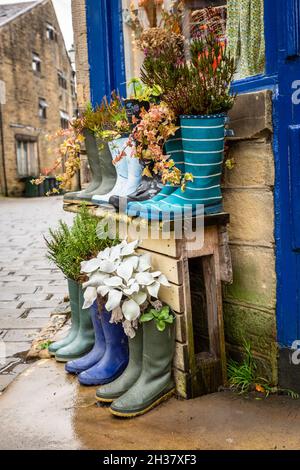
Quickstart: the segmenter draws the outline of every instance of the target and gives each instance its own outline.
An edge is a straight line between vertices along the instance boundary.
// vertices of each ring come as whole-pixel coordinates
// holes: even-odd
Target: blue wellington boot
[[[182,145],[181,129],[179,128],[176,132],[174,136],[167,140],[165,144],[165,151],[170,157],[174,162],[176,167],[184,174],[184,157]],[[145,201],[137,202],[129,202],[128,206],[127,215],[132,216],[136,216],[140,210],[144,211],[151,207],[152,204],[163,200],[172,194],[177,188],[177,187],[170,184],[166,184],[160,192],[150,199]]]
[[[101,385],[109,383],[113,381],[121,375],[127,366],[129,358],[128,341],[121,324],[110,323],[111,312],[103,311],[101,315],[101,319],[106,345],[105,354],[99,362],[91,368],[79,374],[78,378],[80,383],[83,385]]]
[[[95,344],[92,350],[88,354],[83,357],[73,361],[69,361],[65,366],[66,371],[72,374],[79,374],[84,371],[90,368],[100,361],[104,354],[106,348],[105,339],[104,335],[100,315],[103,314],[99,312],[97,302],[95,302],[92,307],[91,312],[91,317],[95,333]]]

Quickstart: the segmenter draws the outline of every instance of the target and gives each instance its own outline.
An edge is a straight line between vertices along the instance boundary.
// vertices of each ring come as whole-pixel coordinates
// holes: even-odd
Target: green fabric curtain
[[[265,50],[264,27],[264,0],[227,0],[227,30],[228,48],[232,56],[236,59],[237,69],[236,79],[259,74],[264,72],[265,66]]]

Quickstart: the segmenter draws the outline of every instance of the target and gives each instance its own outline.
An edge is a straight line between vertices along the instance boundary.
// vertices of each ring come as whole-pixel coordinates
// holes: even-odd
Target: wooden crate
[[[164,273],[171,284],[170,288],[162,287],[160,291],[160,298],[172,308],[176,315],[176,350],[174,360],[174,374],[178,396],[185,398],[190,398],[217,391],[220,386],[226,384],[226,363],[222,300],[222,281],[230,282],[232,277],[230,254],[228,247],[227,227],[230,217],[225,213],[212,216],[206,216],[204,222],[204,239],[202,245],[190,241],[185,238],[177,239],[172,231],[169,239],[163,239],[164,226],[158,223],[159,240],[148,238],[140,239],[139,252],[150,252],[153,268]],[[195,347],[195,334],[196,314],[192,309],[191,275],[189,265],[191,259],[197,260],[203,271],[203,287],[205,298],[205,314],[207,322],[207,341],[209,345],[206,351],[198,351]],[[120,216],[105,210],[90,206],[90,211],[100,217],[111,217],[124,220],[124,216]],[[136,239],[136,227],[141,221],[127,218],[126,223],[129,229],[128,239]],[[77,212],[79,208],[74,204],[65,204],[65,210]]]

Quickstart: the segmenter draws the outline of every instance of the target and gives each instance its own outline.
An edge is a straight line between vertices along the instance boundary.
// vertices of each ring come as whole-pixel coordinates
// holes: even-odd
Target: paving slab
[[[34,329],[27,329],[23,328],[25,329],[20,329],[8,330],[5,336],[5,343],[14,342],[22,342],[33,341],[33,340],[37,334],[38,334],[39,330],[38,328]]]
[[[49,321],[49,314],[43,318],[36,318],[26,317],[26,319],[18,319],[4,318],[0,318],[0,329],[7,330],[38,329],[43,328]]]
[[[45,450],[89,449],[96,450],[262,450],[299,449],[300,421],[300,412],[299,401],[284,397],[272,397],[260,401],[242,398],[229,392],[213,394],[187,401],[174,398],[143,416],[129,420],[121,420],[113,417],[107,407],[97,407],[95,403],[95,387],[80,387],[76,378],[65,373],[63,365],[58,364],[53,360],[42,360],[29,367],[17,379],[2,395],[0,399],[1,428],[6,432],[0,434],[0,446],[2,450],[10,449]]]

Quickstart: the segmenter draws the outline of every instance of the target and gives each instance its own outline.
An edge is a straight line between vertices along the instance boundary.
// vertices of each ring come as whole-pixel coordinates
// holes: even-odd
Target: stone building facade
[[[52,168],[55,160],[55,147],[58,143],[50,142],[47,136],[52,135],[61,127],[67,126],[68,120],[72,118],[76,109],[76,100],[75,77],[64,41],[51,0],[40,0],[31,2],[0,6],[0,82],[2,86],[1,102],[0,151],[0,190],[2,194],[12,196],[21,196],[24,190],[24,177],[37,176],[45,169]]]
[[[224,285],[224,311],[226,344],[227,354],[238,359],[243,354],[245,341],[250,342],[256,359],[260,367],[261,374],[268,378],[275,384],[278,380],[278,372],[277,359],[278,351],[276,325],[276,286],[277,282],[274,231],[274,163],[272,114],[273,110],[273,95],[271,91],[260,91],[239,95],[235,105],[230,114],[230,126],[234,131],[234,137],[228,139],[230,157],[236,162],[232,170],[224,169],[223,190],[225,210],[230,214],[229,236],[233,267],[233,284]],[[77,55],[79,102],[81,107],[90,97],[88,44],[86,22],[86,0],[73,0],[73,18]],[[130,28],[123,24],[127,81],[136,74],[136,57],[125,50],[131,38]],[[128,7],[129,1],[123,0],[123,8]]]

